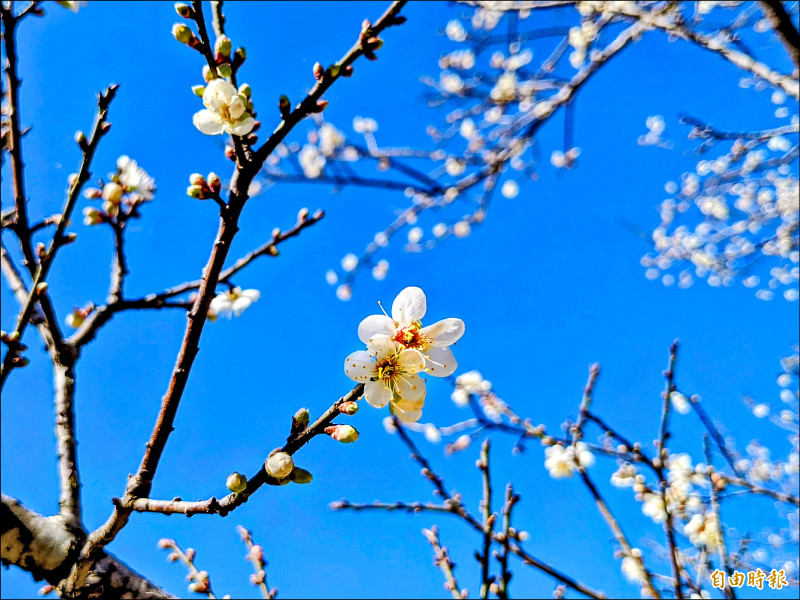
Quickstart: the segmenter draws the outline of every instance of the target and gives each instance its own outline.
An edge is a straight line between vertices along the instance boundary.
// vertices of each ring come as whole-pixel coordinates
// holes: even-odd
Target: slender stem
[[[486,600],[489,596],[490,586],[493,580],[489,572],[490,562],[490,555],[492,540],[494,517],[491,507],[492,493],[489,460],[490,441],[487,436],[482,445],[479,466],[482,473],[483,487],[483,498],[481,504],[483,512],[483,548],[480,556],[481,570],[481,578],[480,597]]]

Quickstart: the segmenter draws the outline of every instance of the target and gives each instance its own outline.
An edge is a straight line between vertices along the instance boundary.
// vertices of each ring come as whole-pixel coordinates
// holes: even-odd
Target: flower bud
[[[235,54],[235,58],[237,62],[237,63],[241,64],[246,58],[246,51],[244,47],[241,47],[236,50]]]
[[[244,83],[239,86],[238,91],[239,94],[245,96],[246,100],[250,98],[252,93],[251,87],[248,83]]]
[[[222,63],[217,66],[217,70],[220,76],[226,78],[231,77],[232,73],[232,69],[230,63]]]
[[[199,97],[203,97],[205,90],[205,86],[201,85],[195,85],[191,87],[192,92]]]
[[[358,439],[359,435],[358,431],[353,427],[349,425],[336,425],[325,428],[325,432],[337,441],[344,443],[350,443],[354,442]]]
[[[112,182],[105,185],[102,191],[102,198],[107,202],[114,204],[118,204],[121,200],[123,194],[123,190],[122,186],[114,182]]]
[[[119,212],[119,204],[108,201],[104,201],[102,207],[103,211],[110,217],[116,216]]]
[[[312,474],[308,471],[304,469],[300,468],[295,468],[291,474],[291,480],[296,483],[301,484],[306,484],[311,482],[313,478]]]
[[[326,100],[318,100],[316,106],[312,108],[312,112],[319,113],[323,112],[328,105],[330,103]]]
[[[204,81],[209,82],[215,79],[215,75],[207,64],[202,67],[202,74]]]
[[[217,38],[215,43],[214,50],[216,55],[226,58],[230,56],[232,50],[231,41],[227,36],[223,35]]]
[[[293,417],[292,422],[292,429],[295,430],[295,428],[302,430],[306,428],[310,420],[310,414],[307,408],[303,407],[296,412]]]
[[[206,182],[205,178],[199,173],[191,174],[189,179],[191,185],[196,186],[205,186]]]
[[[199,185],[192,185],[187,187],[187,195],[191,197],[196,199],[203,200],[207,199],[207,197],[203,187]]]
[[[79,146],[81,150],[85,151],[88,147],[87,138],[83,132],[79,130],[74,134],[74,139]]]
[[[290,100],[287,96],[281,95],[279,99],[279,109],[281,117],[286,118],[289,114],[291,110]]]
[[[277,479],[283,479],[289,476],[294,468],[293,458],[289,454],[279,451],[271,455],[265,462],[265,469],[270,476]]]
[[[184,44],[188,44],[194,39],[194,35],[190,28],[187,25],[180,23],[173,24],[172,33],[176,40]]]
[[[351,416],[356,414],[359,410],[359,406],[357,402],[353,401],[349,401],[344,403],[339,406],[339,411],[344,414],[350,415]]]
[[[84,217],[84,225],[95,225],[100,223],[103,221],[103,217],[101,211],[94,207],[87,207],[82,210]]]
[[[34,290],[35,294],[40,295],[45,294],[49,286],[47,282],[42,281],[36,285]]]
[[[221,179],[215,172],[209,173],[207,181],[210,188],[213,192],[218,193],[221,189]]]
[[[84,190],[83,194],[86,199],[98,199],[102,197],[102,190],[95,188],[91,187]]]
[[[158,547],[161,549],[165,549],[173,547],[175,543],[174,540],[173,540],[166,538],[161,538],[158,543]]]
[[[227,479],[226,485],[231,491],[235,493],[239,493],[244,492],[247,486],[247,478],[243,475],[237,472],[233,472]]]
[[[180,16],[184,18],[189,19],[193,18],[193,12],[190,6],[186,4],[182,3],[175,3],[174,7],[177,13]]]
[[[313,67],[313,73],[316,80],[322,80],[322,79],[324,75],[324,69],[320,63],[316,62]]]

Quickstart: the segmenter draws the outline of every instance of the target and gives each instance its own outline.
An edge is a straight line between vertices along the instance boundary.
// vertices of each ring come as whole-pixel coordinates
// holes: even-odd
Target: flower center
[[[415,321],[407,326],[397,330],[392,339],[407,348],[411,348],[423,350],[429,345],[430,339],[421,333],[421,322]]]
[[[230,124],[234,122],[234,120],[232,117],[229,106],[227,104],[223,104],[220,109],[221,117],[223,121]]]

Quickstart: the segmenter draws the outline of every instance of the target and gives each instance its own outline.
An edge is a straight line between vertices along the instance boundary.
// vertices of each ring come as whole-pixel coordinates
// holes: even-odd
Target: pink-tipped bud
[[[350,415],[351,416],[356,414],[359,410],[359,406],[357,402],[353,401],[349,401],[344,403],[339,406],[339,411],[344,414]]]
[[[325,71],[321,64],[318,62],[316,62],[313,67],[313,72],[315,79],[319,81],[322,80]]]
[[[344,443],[350,443],[354,442],[358,439],[359,435],[358,431],[353,427],[349,425],[335,425],[325,428],[324,432],[335,440]]]
[[[161,549],[165,549],[173,547],[175,543],[174,540],[173,540],[166,538],[161,538],[158,543],[158,547]]]
[[[199,173],[193,173],[189,179],[191,185],[202,186],[206,186],[206,181],[204,177]]]
[[[263,562],[264,558],[264,553],[263,549],[261,545],[253,545],[247,555],[247,559],[254,562]]]
[[[188,561],[193,561],[196,556],[196,551],[194,548],[190,548],[186,550],[185,555]]]

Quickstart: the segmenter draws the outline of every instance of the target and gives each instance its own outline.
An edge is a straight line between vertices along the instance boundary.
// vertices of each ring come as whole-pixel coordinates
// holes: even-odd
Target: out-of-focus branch
[[[435,557],[434,564],[441,569],[446,579],[445,586],[451,593],[452,597],[456,600],[461,600],[467,597],[467,591],[460,589],[454,575],[454,571],[455,565],[450,558],[446,548],[442,547],[439,541],[438,534],[438,529],[435,525],[428,529],[424,529],[423,533],[434,550]]]
[[[483,543],[482,552],[478,555],[481,566],[481,578],[480,597],[485,600],[489,597],[489,593],[493,578],[490,574],[490,555],[494,522],[496,517],[493,515],[491,506],[492,500],[492,489],[490,473],[490,463],[489,459],[490,441],[488,437],[484,440],[481,449],[481,456],[477,466],[481,470],[483,483],[483,497],[481,503],[483,518]]]
[[[792,61],[797,69],[800,69],[800,33],[794,25],[781,0],[761,0],[759,4],[764,15],[770,23],[771,26],[783,43]]]

